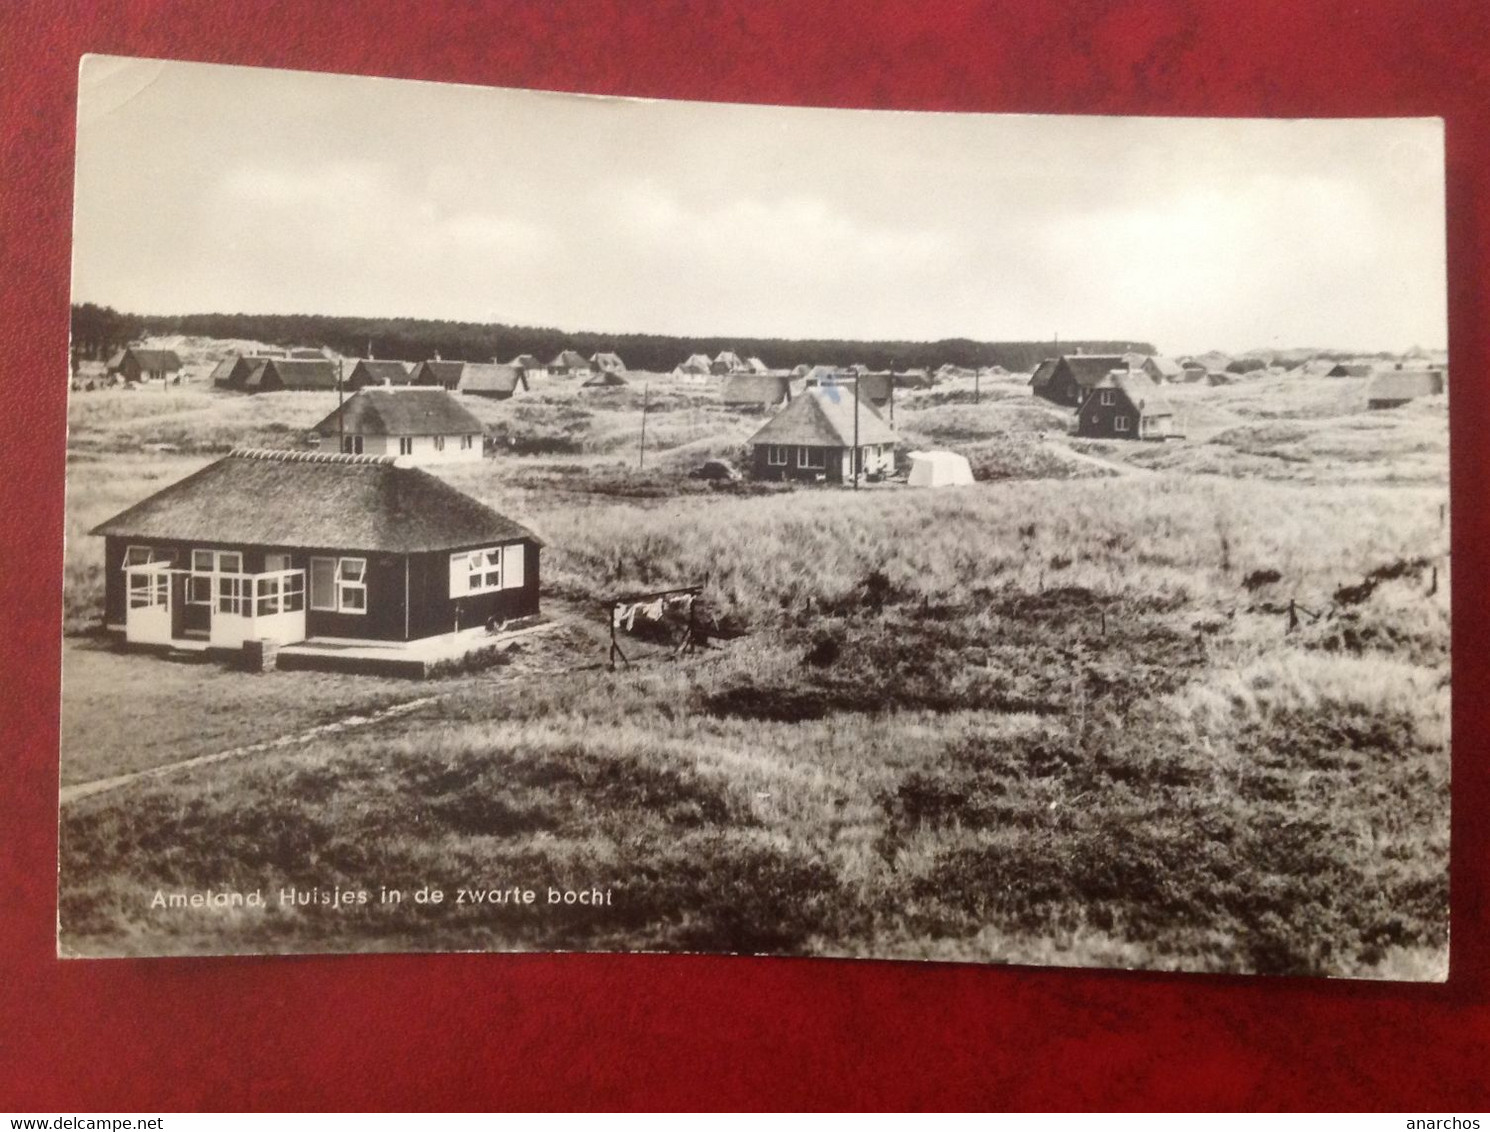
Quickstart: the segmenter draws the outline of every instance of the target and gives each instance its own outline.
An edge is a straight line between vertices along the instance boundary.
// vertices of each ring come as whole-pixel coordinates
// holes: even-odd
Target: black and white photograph
[[[360,952],[696,952],[1438,982],[1449,967],[1450,635],[1448,360],[1443,122],[1430,118],[1274,119],[994,115],[655,101],[93,55],[79,72],[70,357],[66,471],[57,950],[65,958]]]

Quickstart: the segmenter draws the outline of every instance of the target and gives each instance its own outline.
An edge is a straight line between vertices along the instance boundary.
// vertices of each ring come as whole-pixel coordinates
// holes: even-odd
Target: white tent
[[[949,451],[933,451],[929,452],[913,452],[909,454],[910,466],[908,481],[909,486],[936,487],[966,485],[974,482],[969,462],[964,456]]]

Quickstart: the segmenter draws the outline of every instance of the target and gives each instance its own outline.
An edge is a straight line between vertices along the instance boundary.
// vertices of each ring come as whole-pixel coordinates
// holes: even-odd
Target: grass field
[[[1173,390],[1186,439],[1161,445],[1090,444],[1060,439],[1068,415],[1035,402],[1017,380],[907,394],[895,410],[906,447],[951,446],[972,456],[981,482],[953,491],[708,488],[685,474],[706,456],[735,456],[762,418],[723,410],[705,388],[649,377],[646,467],[638,468],[641,391],[583,395],[558,383],[511,402],[476,404],[504,454],[439,474],[543,535],[545,600],[563,602],[569,635],[507,669],[430,686],[369,678],[255,677],[103,651],[84,632],[98,619],[100,551],[84,530],[210,458],[199,439],[291,444],[329,408],[304,395],[88,393],[74,397],[66,592],[68,682],[62,768],[65,783],[171,761],[434,691],[439,700],[387,723],[151,780],[67,804],[62,823],[61,944],[71,953],[495,948],[725,950],[1415,978],[1442,977],[1447,957],[1449,610],[1446,420],[1442,399],[1389,413],[1362,412],[1359,383],[1270,379]],[[612,675],[600,667],[599,599],[618,590],[701,581],[713,616],[747,632],[690,660],[645,659]],[[267,909],[152,909],[155,891],[263,890]],[[286,887],[370,890],[366,906],[277,905]],[[457,892],[532,887],[535,905],[458,902]],[[610,890],[609,905],[546,905],[547,889]],[[413,900],[431,886],[449,894],[438,904]],[[382,888],[405,892],[403,904],[379,903]],[[1308,610],[1289,631],[1289,599]]]

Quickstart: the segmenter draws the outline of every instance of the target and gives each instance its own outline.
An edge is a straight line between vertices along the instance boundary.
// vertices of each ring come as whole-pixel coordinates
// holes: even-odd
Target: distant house
[[[108,371],[119,375],[125,382],[132,383],[144,380],[166,380],[181,370],[182,362],[174,350],[151,349],[138,347],[128,347],[118,352],[109,362]]]
[[[285,391],[322,391],[335,390],[338,382],[338,370],[336,364],[323,358],[319,360],[284,358],[257,359],[244,379],[242,388],[245,392],[258,393]]]
[[[751,373],[726,375],[720,386],[720,399],[723,404],[732,408],[770,410],[782,407],[790,401],[792,396],[791,381],[789,375],[776,375]]]
[[[345,379],[344,388],[351,391],[378,386],[408,386],[414,383],[413,368],[405,363],[393,360],[362,359],[355,364]]]
[[[427,465],[482,460],[484,425],[444,389],[419,387],[407,388],[372,386],[357,392],[314,427],[321,452],[398,457],[402,464]]]
[[[1183,357],[1178,360],[1184,374],[1184,381],[1196,381],[1202,379],[1209,370],[1205,363],[1193,357]]]
[[[833,386],[848,388],[857,387],[859,396],[878,410],[891,404],[896,386],[897,375],[887,372],[856,372],[852,368],[848,371],[829,371],[825,373],[814,372],[809,374],[805,383],[806,388],[823,388]]]
[[[852,481],[856,467],[861,476],[877,476],[893,471],[897,435],[870,405],[856,399],[851,388],[827,386],[807,390],[788,404],[750,438],[753,474],[758,479],[840,483]]]
[[[1345,377],[1370,377],[1376,370],[1375,364],[1371,362],[1353,361],[1355,362],[1338,362],[1323,375],[1330,378]]]
[[[497,363],[476,363],[435,359],[419,363],[411,376],[411,384],[422,387],[435,387],[449,391],[501,400],[509,399],[520,388],[525,392],[530,391],[525,371],[515,366]]]
[[[553,376],[587,376],[594,370],[590,362],[574,350],[564,350],[549,365],[549,373]]]
[[[213,372],[213,385],[219,388],[245,391],[248,387],[248,378],[268,363],[269,357],[263,356],[242,355],[225,359]],[[222,366],[232,362],[225,375],[221,374]]]
[[[693,354],[675,368],[674,373],[680,376],[704,376],[710,374],[712,362],[708,356],[703,354]]]
[[[209,375],[209,382],[213,387],[222,388],[227,387],[233,371],[239,360],[238,355],[229,355],[219,361]]]
[[[1034,395],[1059,405],[1075,407],[1081,405],[1087,393],[1115,369],[1127,370],[1123,355],[1098,355],[1076,354],[1059,356],[1041,363],[1031,378],[1031,385]]]
[[[620,357],[614,353],[597,353],[589,360],[593,370],[623,374],[627,371],[627,367]]]
[[[793,367],[790,374],[794,379],[805,378],[811,369],[807,364],[803,363]]]
[[[1329,374],[1336,364],[1333,360],[1325,359],[1310,359],[1293,368],[1288,374],[1297,377],[1322,377]]]
[[[1077,436],[1118,439],[1163,439],[1173,434],[1173,410],[1151,378],[1145,372],[1113,369],[1089,390],[1078,412]]]
[[[768,374],[772,371],[761,358],[753,356],[745,360],[745,364],[748,372],[755,374]]]
[[[1428,369],[1394,369],[1377,372],[1368,384],[1366,392],[1368,410],[1378,410],[1394,408],[1418,398],[1443,394],[1447,388],[1443,371]]]
[[[719,355],[710,363],[710,374],[721,375],[748,371],[748,366],[737,354],[731,351],[721,351]]]
[[[276,451],[237,450],[100,524],[90,533],[104,537],[105,625],[132,643],[237,649],[250,639],[290,644],[311,639],[405,643],[539,612],[539,541],[530,531],[420,469],[399,466],[393,458]]]
[[[607,370],[601,370],[594,373],[578,386],[582,390],[595,390],[624,387],[629,384],[628,380],[618,372]]]
[[[1159,355],[1145,357],[1140,367],[1157,383],[1170,382],[1184,381],[1184,368],[1174,359]]]
[[[520,354],[514,358],[510,364],[514,369],[520,370],[528,381],[547,377],[549,373],[548,367],[531,354]]]

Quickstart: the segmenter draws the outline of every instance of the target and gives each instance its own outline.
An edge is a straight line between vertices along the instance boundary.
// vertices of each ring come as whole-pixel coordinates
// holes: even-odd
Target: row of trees
[[[308,315],[199,314],[175,316],[134,316],[84,303],[73,308],[74,343],[85,343],[88,357],[98,357],[144,334],[172,334],[258,341],[267,345],[327,347],[342,354],[417,362],[437,355],[451,360],[506,361],[525,352],[546,361],[568,348],[588,357],[599,351],[615,351],[632,370],[669,371],[693,353],[716,354],[729,349],[744,357],[757,356],[772,368],[789,368],[801,363],[839,365],[862,363],[874,369],[935,368],[946,363],[972,368],[997,365],[1013,371],[1027,371],[1054,352],[1081,349],[1092,353],[1154,352],[1151,344],[1131,341],[993,342],[953,339],[932,342],[710,337],[687,338],[647,334],[610,335],[495,324],[395,318],[366,318]]]

